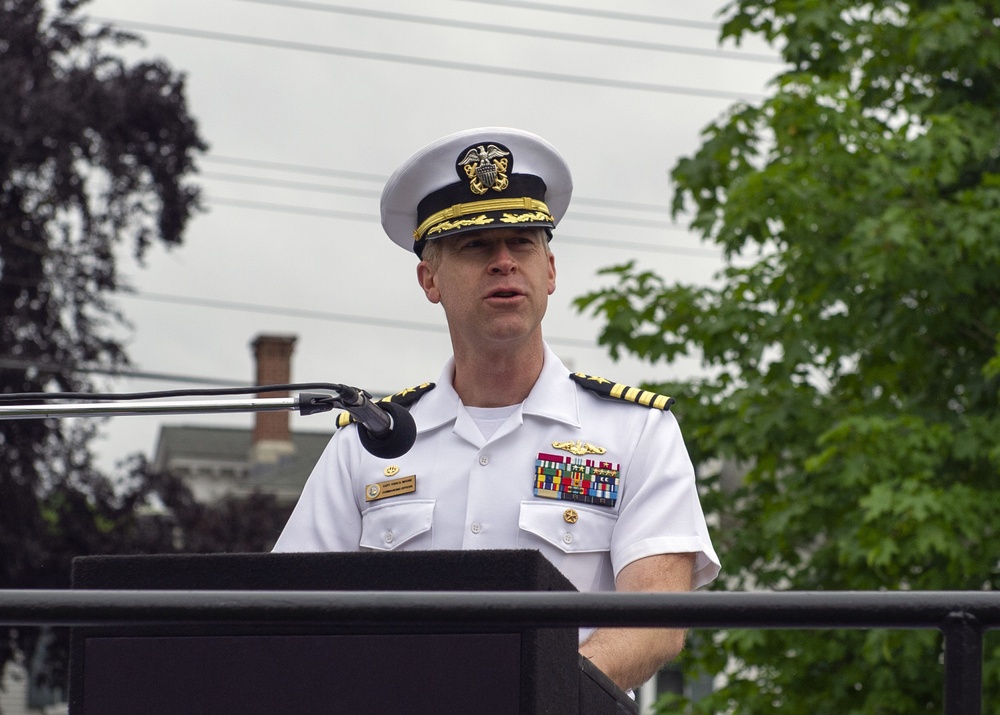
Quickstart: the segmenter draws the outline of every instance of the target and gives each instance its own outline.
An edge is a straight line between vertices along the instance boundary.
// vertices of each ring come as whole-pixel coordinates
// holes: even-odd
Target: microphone
[[[372,455],[384,459],[392,459],[403,455],[414,445],[416,437],[416,423],[406,408],[392,402],[373,402],[365,392],[343,385],[340,396],[341,406],[355,419],[359,426],[358,433],[363,447]]]

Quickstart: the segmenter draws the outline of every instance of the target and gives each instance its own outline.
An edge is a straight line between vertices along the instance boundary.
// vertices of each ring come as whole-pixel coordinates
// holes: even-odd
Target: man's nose
[[[516,270],[516,262],[510,250],[505,242],[497,242],[492,253],[489,268],[490,272],[500,274],[505,274],[510,272]]]

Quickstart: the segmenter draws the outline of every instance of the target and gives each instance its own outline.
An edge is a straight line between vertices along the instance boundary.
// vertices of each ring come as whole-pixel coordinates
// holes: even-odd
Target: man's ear
[[[440,303],[440,293],[436,284],[436,274],[434,268],[426,261],[420,261],[417,266],[417,275],[418,281],[426,296],[429,301],[435,304]]]
[[[555,258],[553,254],[549,252],[548,257],[548,294],[551,295],[554,293],[556,285],[556,277]]]

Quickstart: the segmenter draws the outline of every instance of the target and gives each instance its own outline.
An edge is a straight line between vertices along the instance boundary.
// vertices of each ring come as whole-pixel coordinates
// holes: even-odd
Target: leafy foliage
[[[1000,539],[995,516],[1000,506],[1000,172],[1000,2],[866,2],[798,0],[734,0],[724,11],[723,39],[759,34],[779,48],[789,67],[774,80],[771,96],[757,105],[737,104],[705,130],[701,149],[675,166],[674,213],[693,209],[692,228],[722,248],[726,261],[717,287],[671,284],[628,263],[605,270],[617,284],[578,299],[578,307],[605,320],[601,340],[615,356],[628,352],[658,365],[688,355],[702,360],[705,377],[658,385],[681,398],[677,407],[696,464],[717,458],[745,467],[740,483],[723,490],[719,475],[704,475],[706,507],[719,522],[715,534],[726,576],[716,587],[734,589],[994,589],[1000,586]],[[725,687],[692,707],[695,712],[885,713],[941,712],[940,638],[934,633],[729,631],[705,636],[684,656],[692,669],[725,676]],[[988,698],[1000,699],[1000,663],[995,646],[988,646],[984,677]]]

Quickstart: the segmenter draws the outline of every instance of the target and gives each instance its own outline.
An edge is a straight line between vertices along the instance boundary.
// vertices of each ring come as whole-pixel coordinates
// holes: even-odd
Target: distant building
[[[158,471],[167,471],[185,480],[198,501],[209,503],[226,496],[244,496],[256,491],[275,495],[281,503],[291,505],[296,501],[308,476],[333,433],[328,432],[291,432],[288,411],[255,412],[253,428],[214,427],[201,425],[161,426],[153,458],[153,468]],[[260,335],[251,343],[256,363],[256,385],[287,384],[291,382],[291,358],[296,340],[294,336]],[[289,392],[267,392],[259,397],[287,397]]]

